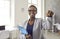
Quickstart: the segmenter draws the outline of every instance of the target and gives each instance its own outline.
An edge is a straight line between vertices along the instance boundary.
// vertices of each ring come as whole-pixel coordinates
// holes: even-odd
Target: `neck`
[[[30,21],[34,21],[35,20],[35,16],[34,18],[30,18]]]

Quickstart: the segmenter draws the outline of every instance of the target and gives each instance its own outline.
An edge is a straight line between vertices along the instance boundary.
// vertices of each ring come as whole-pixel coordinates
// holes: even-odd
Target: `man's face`
[[[29,12],[29,16],[33,18],[34,18],[37,12],[37,11],[35,7],[29,7],[28,12]]]

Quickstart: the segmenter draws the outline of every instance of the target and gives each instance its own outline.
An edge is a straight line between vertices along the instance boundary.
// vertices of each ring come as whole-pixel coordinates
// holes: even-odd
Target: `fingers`
[[[26,35],[26,39],[31,39],[32,38],[31,35]]]

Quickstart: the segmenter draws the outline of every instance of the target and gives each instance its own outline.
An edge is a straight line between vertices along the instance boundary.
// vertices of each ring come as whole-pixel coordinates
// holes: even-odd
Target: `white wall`
[[[50,8],[56,15],[56,22],[60,22],[60,0],[45,0],[45,11],[48,11]]]
[[[17,25],[19,25],[17,24],[22,25],[23,22],[28,19],[28,14],[27,10],[28,6],[28,0],[15,0],[15,24]]]
[[[44,7],[45,2],[44,1],[46,0],[41,0],[41,16],[44,20],[45,18],[45,5]]]

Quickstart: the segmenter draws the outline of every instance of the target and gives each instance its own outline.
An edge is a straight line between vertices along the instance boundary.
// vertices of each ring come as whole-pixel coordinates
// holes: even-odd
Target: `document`
[[[29,33],[27,32],[26,29],[23,28],[25,27],[19,26],[18,27],[22,34],[26,35],[27,34]]]

